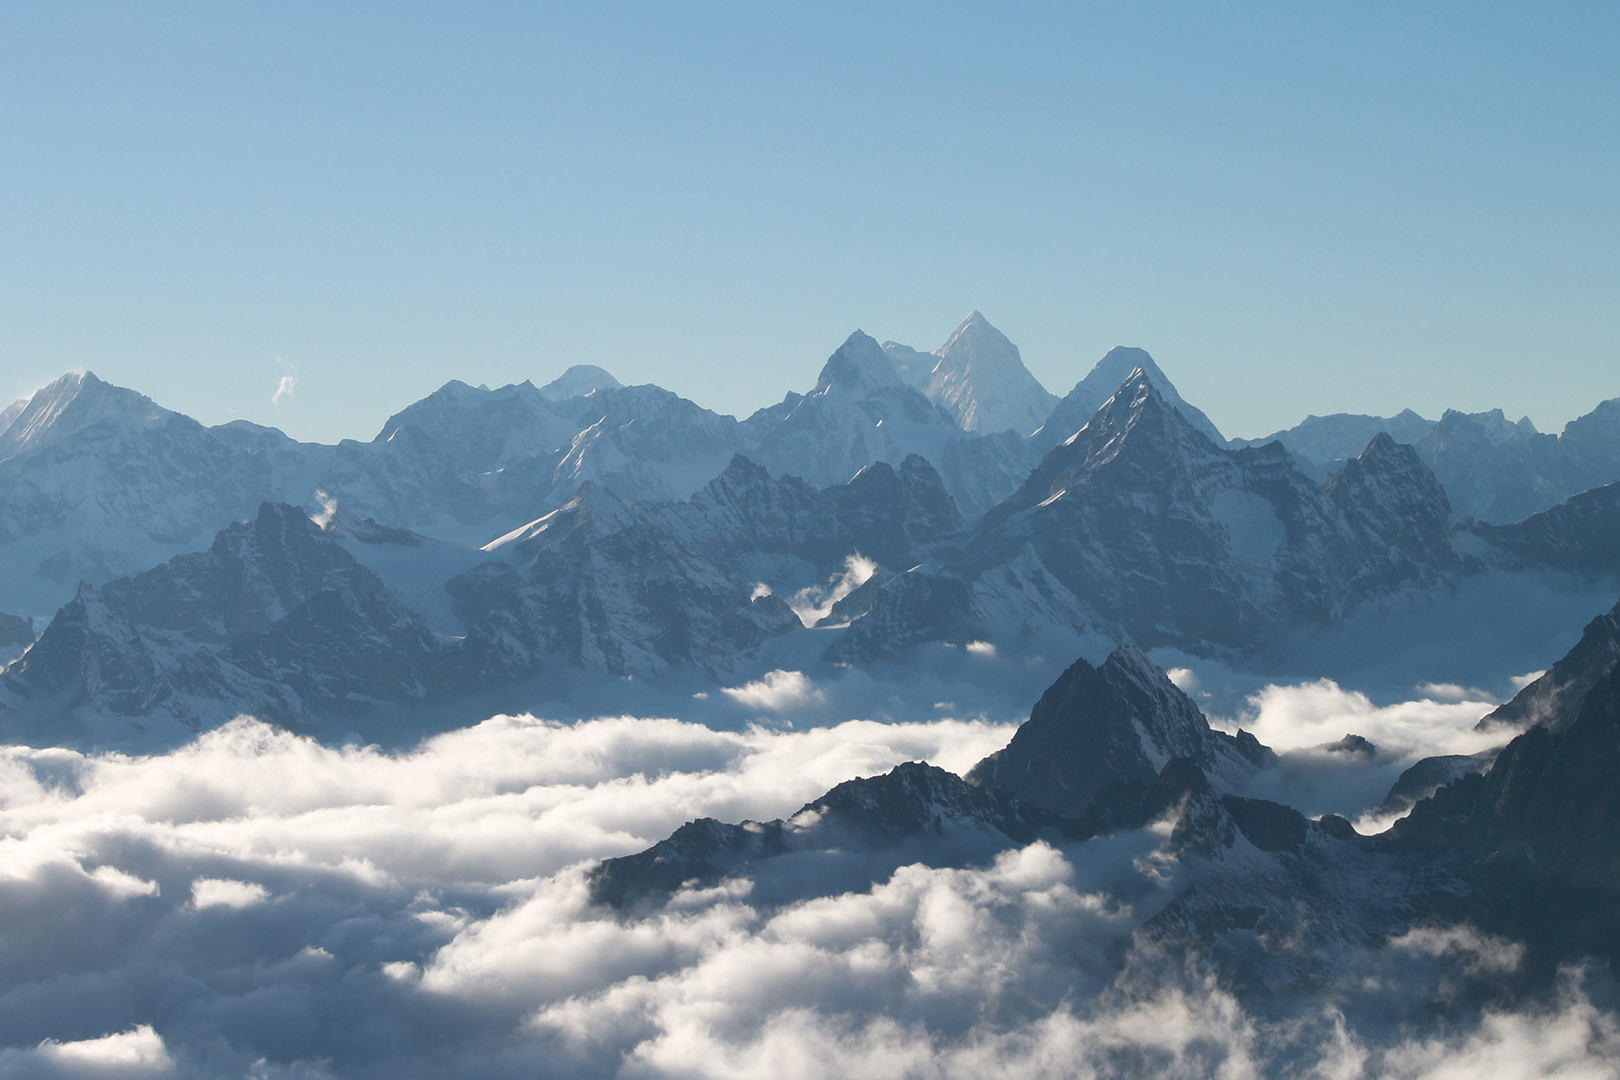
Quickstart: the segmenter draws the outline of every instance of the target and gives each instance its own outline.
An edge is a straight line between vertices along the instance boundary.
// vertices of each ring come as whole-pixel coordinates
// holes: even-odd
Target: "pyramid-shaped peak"
[[[1016,346],[976,310],[955,331],[935,355],[939,358],[923,390],[931,400],[945,408],[964,430],[986,432],[1013,430],[1024,436],[1040,428],[1057,401],[1026,368]]]
[[[1164,671],[1129,644],[1116,649],[1099,668],[1080,658],[1047,689],[1006,747],[977,764],[968,775],[970,782],[1001,788],[1044,809],[1067,816],[1079,816],[1097,794],[1114,781],[1152,783],[1165,761],[1177,758],[1210,761],[1213,740],[1207,722],[1195,704],[1169,680]]]
[[[1099,425],[1105,427],[1135,423],[1144,413],[1160,411],[1166,404],[1165,398],[1145,369],[1138,367],[1130,371],[1113,394],[1098,409],[1086,426]],[[1177,414],[1177,419],[1184,424],[1186,419]]]
[[[956,329],[935,354],[942,357],[959,350],[994,350],[991,354],[1016,360],[1019,370],[1024,367],[1015,345],[983,316],[981,312],[975,310]]]
[[[1169,405],[1218,447],[1227,445],[1226,440],[1202,412],[1184,400],[1147,351],[1137,347],[1114,346],[1052,411],[1044,427],[1032,437],[1034,449],[1041,453],[1065,441],[1083,427],[1098,410],[1140,371]]]
[[[864,396],[874,391],[890,388],[901,388],[906,385],[877,341],[857,328],[829,358],[822,369],[815,390],[818,394],[835,386],[856,396]]]

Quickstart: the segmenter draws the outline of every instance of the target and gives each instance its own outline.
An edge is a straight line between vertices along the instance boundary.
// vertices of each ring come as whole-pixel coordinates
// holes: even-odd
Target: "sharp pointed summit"
[[[873,391],[904,386],[904,382],[875,339],[857,329],[828,359],[819,376],[814,393],[822,393],[834,386],[851,393],[863,396]]]
[[[945,409],[963,431],[990,433],[1011,430],[1025,437],[1040,427],[1057,401],[1024,366],[1017,347],[975,309],[933,354],[925,354],[894,342],[886,342],[882,348],[890,363],[903,380],[925,393],[931,401]]]
[[[1051,411],[1043,427],[1030,438],[1037,453],[1043,453],[1062,442],[1082,428],[1132,372],[1139,370],[1173,408],[1194,427],[1219,447],[1227,447],[1227,440],[1200,410],[1184,401],[1168,378],[1144,349],[1118,346],[1109,351],[1093,368]]]

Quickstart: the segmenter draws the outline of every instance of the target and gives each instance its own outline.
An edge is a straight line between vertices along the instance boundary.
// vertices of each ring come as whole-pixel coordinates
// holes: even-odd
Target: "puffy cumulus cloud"
[[[888,863],[848,889],[817,883],[768,903],[748,879],[682,892],[658,909],[626,916],[590,903],[589,860],[642,849],[692,817],[769,818],[786,814],[840,781],[920,758],[960,771],[1007,740],[1008,727],[950,720],[915,724],[851,723],[799,732],[721,732],[672,720],[613,718],[567,725],[524,717],[500,717],[401,752],[329,747],[243,719],[165,754],[144,757],[0,747],[0,1080],[27,1077],[666,1077],[1449,1076],[1458,1062],[1507,1062],[1492,1075],[1600,1075],[1620,1061],[1612,1018],[1571,980],[1557,999],[1520,1012],[1479,1012],[1438,1041],[1400,1041],[1398,1025],[1372,1012],[1396,998],[1421,1012],[1448,986],[1490,985],[1519,967],[1514,945],[1465,929],[1415,931],[1373,956],[1345,960],[1348,977],[1292,1015],[1259,1019],[1203,975],[1135,943],[1142,924],[1188,884],[1162,830],[1143,830],[1060,849],[1041,842],[950,867]],[[864,853],[844,850],[826,858],[858,864]]]
[[[67,1042],[46,1039],[30,1051],[0,1051],[0,1077],[39,1076],[43,1077],[120,1078],[156,1078],[173,1076],[175,1063],[162,1038],[150,1025],[140,1025],[130,1030],[91,1039]]]
[[[199,908],[216,907],[220,906],[239,909],[263,902],[268,896],[267,890],[260,884],[226,879],[200,878],[192,883],[192,903]]]
[[[1500,736],[1486,736],[1473,731],[1474,725],[1497,705],[1494,699],[1456,686],[1428,684],[1418,689],[1422,697],[1378,707],[1365,693],[1344,689],[1330,678],[1289,685],[1267,685],[1248,698],[1248,707],[1231,722],[1252,732],[1261,742],[1283,752],[1336,741],[1349,732],[1362,736],[1390,755],[1415,759],[1429,754],[1472,754],[1500,742]]]
[[[1290,684],[1266,683],[1248,695],[1242,707],[1227,716],[1211,715],[1211,724],[1233,733],[1241,727],[1281,754],[1281,767],[1260,773],[1244,793],[1289,804],[1311,815],[1335,812],[1357,821],[1362,831],[1382,831],[1392,819],[1375,812],[1402,771],[1420,758],[1437,755],[1470,755],[1505,743],[1501,732],[1481,733],[1473,728],[1497,703],[1490,695],[1454,684],[1424,683],[1415,688],[1418,696],[1380,706],[1361,691],[1350,690],[1327,678]],[[1372,742],[1374,751],[1335,744],[1352,733]],[[1181,682],[1196,688],[1200,677],[1185,669],[1177,670]]]
[[[748,707],[778,712],[801,707],[824,700],[825,695],[801,671],[772,670],[759,680],[747,683],[742,686],[722,688],[722,693],[733,700]]]

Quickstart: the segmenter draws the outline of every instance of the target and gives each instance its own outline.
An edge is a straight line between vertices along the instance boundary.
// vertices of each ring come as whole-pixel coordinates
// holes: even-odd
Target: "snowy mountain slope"
[[[0,461],[0,605],[43,618],[72,595],[79,580],[98,582],[140,571],[181,552],[206,546],[214,532],[236,519],[249,517],[266,497],[304,501],[310,484],[333,454],[331,448],[297,444],[271,429],[230,425],[214,430],[88,375],[65,377],[39,393],[7,432],[9,456]]]
[[[940,462],[944,445],[961,431],[949,415],[903,381],[875,339],[857,330],[827,361],[812,392],[798,399],[760,439],[751,456],[775,475],[794,475],[821,486],[845,483],[861,469],[877,461],[898,462],[914,452],[934,463]]]
[[[298,508],[265,503],[254,518],[221,531],[208,551],[179,556],[143,574],[82,589],[55,617],[24,657],[7,667],[3,679],[11,714],[90,706],[118,716],[137,717],[164,714],[195,728],[247,710],[287,723],[302,723],[383,701],[413,701],[425,697],[438,678],[443,647],[433,633],[389,595],[377,576],[357,563]]]
[[[730,670],[769,639],[803,628],[799,617],[781,596],[844,571],[851,557],[905,566],[917,551],[962,523],[936,472],[917,456],[905,459],[898,470],[880,462],[865,468],[847,484],[818,489],[796,477],[774,478],[741,456],[688,502],[628,504],[607,488],[585,483],[564,507],[498,539],[486,549],[499,558],[449,582],[457,616],[469,629],[469,640],[512,652],[516,666],[533,666],[541,656],[561,656],[588,667],[620,674],[655,675],[685,663],[713,672]]]
[[[894,341],[884,341],[880,346],[903,381],[921,391],[926,392],[933,370],[940,358],[934,353],[921,351]]]
[[[1575,492],[1567,459],[1555,436],[1538,433],[1526,418],[1515,424],[1508,422],[1499,410],[1471,415],[1448,409],[1438,424],[1413,444],[1444,486],[1459,514],[1493,523],[1513,522],[1557,504]]]
[[[1274,440],[1281,441],[1306,473],[1320,479],[1360,452],[1374,433],[1388,433],[1396,442],[1413,444],[1426,464],[1434,471],[1458,512],[1494,524],[1511,522],[1548,508],[1580,492],[1620,480],[1620,399],[1611,399],[1567,424],[1561,436],[1538,433],[1527,417],[1510,423],[1500,409],[1468,414],[1449,409],[1438,423],[1408,410],[1389,418],[1343,414],[1308,417],[1303,423],[1261,439],[1233,439],[1231,446],[1258,446]]]
[[[0,460],[55,444],[87,428],[110,419],[131,423],[157,424],[173,414],[136,392],[107,384],[90,373],[69,373],[40,389],[29,398],[10,407],[17,410],[0,432]]]
[[[28,406],[30,399],[26,397],[17,400],[0,412],[0,434],[4,433],[12,423]]]
[[[617,675],[654,676],[682,664],[713,672],[728,671],[767,640],[803,626],[787,603],[683,544],[666,530],[631,513],[612,492],[585,483],[562,508],[504,538],[492,551],[503,556],[455,577],[447,584],[457,618],[470,629],[465,647],[471,655],[487,657],[476,666],[501,672],[536,669],[551,657]]]
[[[1327,500],[1279,452],[1222,450],[1208,440],[1163,399],[1143,372],[1136,373],[1072,440],[1050,452],[1015,494],[988,514],[977,530],[967,564],[986,568],[1011,558],[1027,543],[1060,581],[1146,641],[1167,633],[1227,644],[1266,635],[1268,625],[1332,618],[1343,602],[1336,587],[1355,553],[1356,541]]]
[[[568,445],[580,428],[572,418],[566,419],[552,410],[552,399],[528,382],[491,389],[453,381],[389,418],[373,442],[389,443],[401,428],[409,427],[431,439],[444,454],[460,468],[474,474],[493,471],[513,458],[551,454]]]
[[[1202,412],[1182,399],[1174,386],[1144,349],[1119,346],[1110,350],[1074,388],[1054,406],[1042,427],[1029,437],[1033,453],[1037,460],[1086,425],[1096,411],[1108,401],[1123,382],[1136,370],[1141,370],[1146,378],[1173,408],[1216,446],[1225,447],[1226,440]]]
[[[734,454],[748,451],[749,441],[742,425],[731,416],[715,413],[658,386],[600,388],[585,396],[556,404],[558,411],[571,417],[580,429],[553,470],[554,500],[586,480],[609,487],[626,500],[666,500],[687,498],[720,473]]]
[[[739,559],[756,554],[789,554],[804,561],[818,575],[842,564],[847,557],[858,554],[895,569],[903,569],[924,549],[956,531],[963,521],[936,471],[924,459],[911,454],[896,469],[881,461],[863,468],[847,484],[818,489],[794,476],[773,480],[767,470],[739,456],[716,478],[687,502],[665,506],[663,516],[669,530],[690,545]]]
[[[583,364],[571,366],[559,377],[539,389],[539,394],[547,400],[559,402],[589,394],[595,390],[618,388],[623,385],[604,369],[594,365]]]
[[[930,400],[944,407],[964,431],[987,433],[1012,430],[1025,437],[1041,427],[1059,400],[1044,388],[1025,367],[1016,347],[977,311],[973,311],[936,353],[938,360],[929,377],[925,390]]]
[[[1051,452],[1011,497],[984,516],[956,555],[883,584],[890,596],[872,605],[878,619],[857,621],[837,651],[845,657],[891,654],[897,642],[1007,634],[988,619],[992,597],[1012,626],[1030,627],[1060,612],[1094,620],[1090,627],[1118,640],[1206,649],[1254,647],[1284,627],[1336,620],[1362,600],[1410,587],[1435,588],[1463,566],[1449,542],[1452,521],[1443,494],[1410,449],[1379,439],[1334,481],[1320,489],[1299,472],[1279,445],[1234,451],[1216,447],[1166,402],[1140,371],[1074,437]]]

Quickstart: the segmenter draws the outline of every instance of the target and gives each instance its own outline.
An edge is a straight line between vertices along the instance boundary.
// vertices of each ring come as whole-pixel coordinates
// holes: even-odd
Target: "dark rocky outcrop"
[[[1078,659],[1043,695],[1007,747],[985,758],[966,775],[971,782],[1006,791],[1048,812],[1078,818],[1110,782],[1152,783],[1168,760],[1181,758],[1234,779],[1253,770],[1254,763],[1238,749],[1236,739],[1212,731],[1196,705],[1138,650],[1128,646],[1115,651],[1099,668]]]
[[[1576,646],[1541,676],[1523,688],[1508,702],[1498,707],[1480,721],[1478,731],[1497,729],[1507,732],[1538,724],[1556,732],[1564,730],[1575,720],[1594,686],[1620,664],[1620,603],[1615,608],[1589,622]]]

